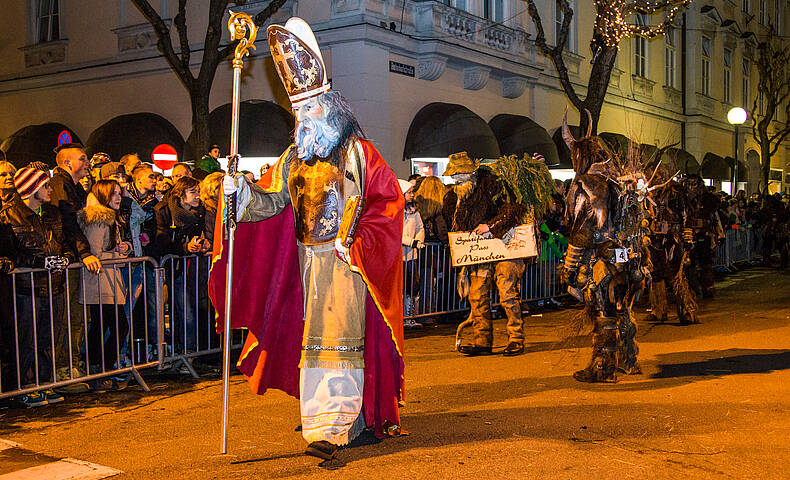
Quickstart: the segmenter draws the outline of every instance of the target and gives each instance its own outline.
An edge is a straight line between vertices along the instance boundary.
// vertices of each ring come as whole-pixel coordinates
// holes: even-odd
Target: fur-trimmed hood
[[[77,218],[81,228],[96,225],[112,226],[116,222],[117,216],[116,211],[112,209],[99,204],[92,205],[88,205],[77,213]]]

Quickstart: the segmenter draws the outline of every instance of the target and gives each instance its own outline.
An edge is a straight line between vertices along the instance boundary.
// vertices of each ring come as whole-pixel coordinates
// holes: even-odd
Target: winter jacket
[[[123,258],[115,249],[109,249],[111,227],[117,220],[117,212],[107,207],[100,205],[89,205],[80,211],[77,216],[78,222],[90,244],[92,254],[96,256],[101,262]],[[80,286],[78,301],[85,304],[125,304],[125,288],[120,265],[102,265],[101,274],[95,275],[83,269],[83,280]],[[122,234],[119,227],[116,231],[116,246],[121,242]]]
[[[158,259],[159,253],[156,247],[155,239],[157,227],[155,215],[155,208],[158,203],[158,199],[154,193],[146,195],[139,193],[132,183],[128,190],[128,195],[122,198],[119,213],[128,227],[125,231],[125,241],[129,241],[133,246],[134,256],[151,256]],[[147,245],[143,246],[141,240],[141,235],[145,235],[148,239]]]
[[[221,169],[221,166],[218,160],[213,158],[209,155],[205,155],[195,163],[195,168],[201,170],[206,173],[206,175],[210,174]]]
[[[409,206],[404,211],[404,223],[402,237],[403,260],[406,261],[417,259],[418,253],[414,246],[415,242],[423,243],[425,236],[422,220],[419,213],[413,205]]]
[[[179,198],[172,195],[167,195],[155,208],[157,226],[156,243],[161,255],[173,254],[178,256],[193,255],[187,249],[188,242],[195,236],[199,237],[203,234],[205,227],[205,210],[202,205],[193,209],[187,210],[181,206]]]
[[[77,220],[77,212],[85,207],[87,195],[80,184],[74,182],[70,174],[64,169],[56,167],[49,182],[52,188],[50,203],[59,208],[61,214],[64,234],[72,249],[78,255],[79,259],[83,259],[91,255],[89,242],[79,227]]]
[[[41,268],[45,267],[45,258],[49,256],[64,256],[71,262],[75,260],[75,255],[65,242],[64,229],[60,212],[57,208],[49,204],[42,205],[39,214],[30,209],[16,192],[6,198],[0,210],[0,222],[13,233],[9,257],[17,267]],[[35,295],[41,297],[47,297],[49,293],[48,277],[46,271],[34,274],[36,290]],[[65,272],[52,270],[52,294],[61,294],[65,289]],[[30,275],[19,274],[16,279],[16,291],[30,295]]]

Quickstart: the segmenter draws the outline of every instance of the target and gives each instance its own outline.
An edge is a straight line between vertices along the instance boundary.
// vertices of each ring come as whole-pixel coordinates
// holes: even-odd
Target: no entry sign
[[[157,167],[164,171],[172,169],[175,164],[178,160],[175,148],[167,144],[160,144],[152,151],[152,161]]]

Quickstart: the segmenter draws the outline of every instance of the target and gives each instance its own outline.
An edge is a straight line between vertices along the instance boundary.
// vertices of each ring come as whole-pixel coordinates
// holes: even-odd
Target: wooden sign
[[[535,237],[535,225],[521,225],[509,231],[502,239],[492,238],[487,234],[482,236],[469,232],[450,232],[449,235],[452,265],[457,267],[511,259],[534,257],[538,255]]]

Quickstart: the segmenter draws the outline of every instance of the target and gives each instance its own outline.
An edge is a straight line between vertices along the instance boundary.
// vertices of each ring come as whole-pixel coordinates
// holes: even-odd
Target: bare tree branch
[[[534,0],[528,0],[528,12],[536,27],[537,33],[535,40],[535,44],[541,51],[545,55],[551,59],[554,64],[558,74],[558,78],[564,91],[573,105],[581,112],[583,107],[583,102],[578,96],[572,83],[569,77],[568,71],[563,58],[563,51],[568,40],[571,22],[574,13],[567,0],[560,0],[560,4],[563,12],[563,19],[556,45],[549,47],[546,42],[545,32],[543,27],[541,18]]]
[[[174,19],[174,23],[178,32],[181,52],[180,53],[181,62],[185,69],[189,69],[190,56],[191,52],[188,39],[186,21],[186,11],[185,13],[186,0],[179,0],[178,13]]]
[[[157,46],[164,56],[167,62],[178,76],[187,89],[191,89],[194,82],[194,78],[189,69],[184,67],[175,52],[173,47],[169,29],[161,17],[147,0],[131,0],[134,5],[139,9],[141,13],[152,26],[158,38]]]

